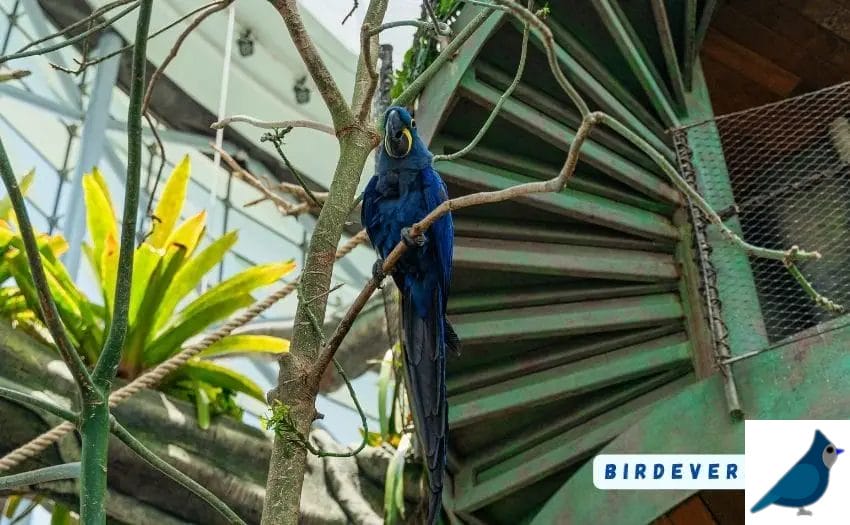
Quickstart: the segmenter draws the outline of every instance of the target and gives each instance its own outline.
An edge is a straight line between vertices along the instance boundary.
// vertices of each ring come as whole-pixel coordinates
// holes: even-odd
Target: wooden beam
[[[801,80],[799,76],[775,64],[761,55],[739,44],[727,36],[711,28],[707,34],[703,48],[704,54],[732,69],[742,76],[760,84],[779,97],[789,97]]]
[[[688,91],[692,90],[695,64],[697,59],[698,51],[696,44],[697,6],[697,0],[683,0],[685,6],[684,27],[683,31],[684,39],[684,54],[682,67],[683,71],[685,86]]]
[[[682,203],[682,197],[674,188],[658,177],[596,143],[592,140],[588,140],[582,146],[580,159],[616,179],[651,197],[674,204]],[[532,108],[513,99],[507,99],[502,108],[501,115],[515,124],[529,131],[558,148],[566,152],[575,135],[575,131],[564,126]],[[461,90],[472,100],[489,108],[493,107],[502,95],[496,90],[474,78],[474,73],[469,72],[461,82]]]
[[[454,246],[454,268],[470,268],[536,274],[646,282],[677,280],[678,270],[672,255],[640,251],[545,243],[457,237]]]
[[[604,198],[572,190],[568,188],[558,193],[544,193],[532,194],[517,200],[554,213],[647,238],[670,241],[678,239],[678,233],[670,221],[665,217]],[[504,189],[521,183],[532,182],[537,179],[489,166],[464,160],[439,163],[437,168],[445,179],[476,191]]]

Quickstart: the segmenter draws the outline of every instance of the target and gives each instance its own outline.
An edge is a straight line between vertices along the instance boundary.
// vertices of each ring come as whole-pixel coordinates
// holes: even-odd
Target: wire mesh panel
[[[753,245],[783,250],[797,244],[804,249],[821,251],[822,260],[802,263],[798,266],[818,291],[840,304],[850,307],[850,82],[777,103],[731,114],[674,131],[683,172],[694,170],[699,174],[699,191],[704,195],[720,196],[725,208],[717,210],[724,219],[738,217],[745,240]],[[749,258],[752,280],[741,284],[741,301],[753,295],[753,284],[768,338],[771,344],[836,317],[817,306],[788,272],[781,261]],[[706,243],[697,243],[709,267],[725,255],[711,252]],[[729,176],[703,177],[702,173],[725,173]],[[696,228],[705,227],[704,220],[695,220]]]

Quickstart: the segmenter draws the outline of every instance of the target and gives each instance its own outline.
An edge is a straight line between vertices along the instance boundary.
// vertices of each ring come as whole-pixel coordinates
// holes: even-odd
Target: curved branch
[[[258,128],[265,129],[302,128],[307,128],[322,132],[332,136],[336,136],[336,132],[332,126],[313,121],[304,120],[265,121],[246,115],[232,115],[210,125],[211,129],[218,129],[223,128],[235,122],[246,123]]]
[[[0,57],[0,64],[13,60],[32,56],[41,55],[67,47],[85,39],[94,34],[110,26],[139,7],[141,1],[137,1],[113,17],[73,37],[56,44],[51,45],[40,49],[19,52]]]
[[[214,494],[170,464],[162,459],[150,450],[139,441],[112,416],[111,421],[111,430],[113,434],[150,465],[169,477],[205,501],[219,512],[231,523],[246,525],[242,519]]]
[[[434,155],[433,162],[454,160],[464,156],[477,146],[491,126],[506,100],[509,99],[521,80],[525,67],[528,46],[529,26],[526,22],[524,26],[520,58],[516,73],[512,82],[499,99],[485,122],[481,127],[478,132],[468,145],[455,153],[449,154]]]
[[[47,400],[30,395],[26,393],[0,386],[0,397],[9,400],[35,408],[43,410],[69,422],[76,422],[80,416],[75,413]]]
[[[149,107],[153,91],[157,82],[161,77],[168,66],[176,57],[185,39],[205,20],[214,13],[219,12],[227,8],[235,0],[221,0],[204,6],[205,10],[190,23],[178,37],[166,57],[150,77],[144,97],[142,108],[142,112],[146,113]]]
[[[283,19],[286,25],[292,40],[328,108],[333,120],[335,129],[339,130],[349,125],[353,119],[352,112],[335,81],[324,63],[303,24],[299,11],[296,0],[274,0],[273,4]]]
[[[76,479],[80,477],[81,473],[81,462],[73,462],[64,464],[51,466],[17,474],[0,477],[0,491],[18,487],[34,485],[47,482],[68,479]]]
[[[0,174],[13,207],[23,241],[28,262],[38,297],[41,316],[52,338],[84,397],[97,394],[93,381],[82,359],[70,341],[51,293],[33,229],[22,193],[16,179],[1,139],[0,140]]]

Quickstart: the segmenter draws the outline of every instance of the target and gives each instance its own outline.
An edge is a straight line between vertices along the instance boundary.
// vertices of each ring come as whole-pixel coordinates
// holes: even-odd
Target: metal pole
[[[70,248],[63,258],[65,264],[72,278],[76,277],[79,269],[81,256],[81,246],[85,235],[84,204],[82,181],[83,175],[97,165],[103,155],[112,94],[117,81],[120,54],[98,65],[83,125],[79,157],[71,182],[71,196],[66,214],[64,232]],[[106,32],[99,38],[97,55],[101,56],[117,51],[122,47],[123,41],[116,33]]]

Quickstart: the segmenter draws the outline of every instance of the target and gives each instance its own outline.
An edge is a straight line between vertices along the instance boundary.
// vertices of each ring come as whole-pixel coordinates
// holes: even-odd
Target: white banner
[[[593,483],[599,490],[669,490],[702,489],[721,490],[744,489],[744,455],[670,454],[625,454],[621,455],[599,455],[593,459]]]

